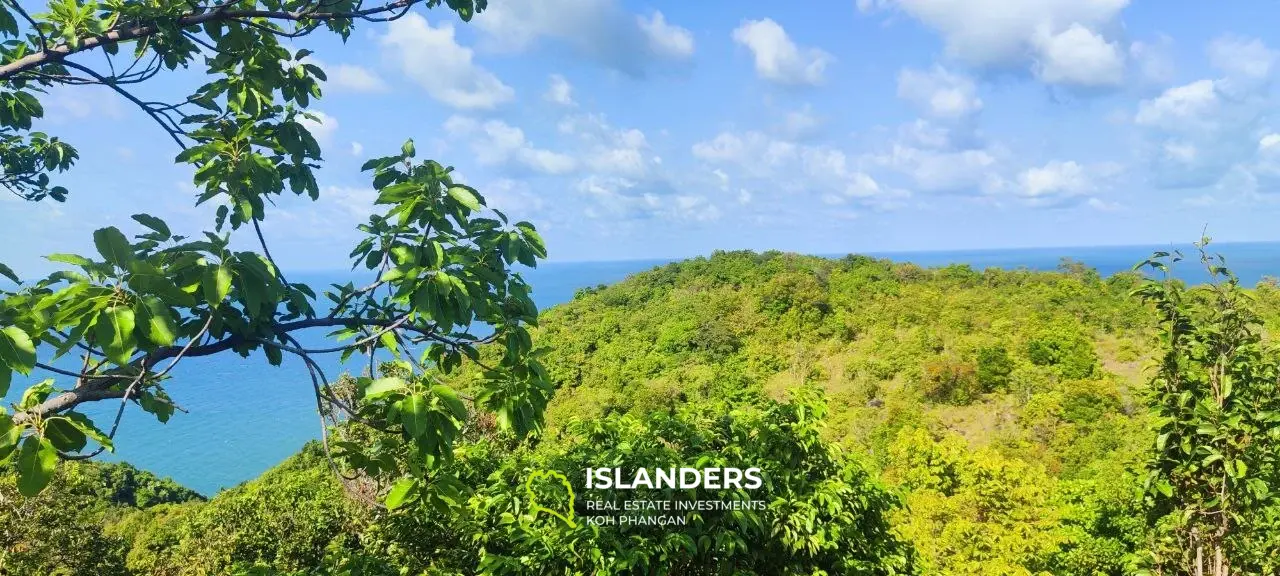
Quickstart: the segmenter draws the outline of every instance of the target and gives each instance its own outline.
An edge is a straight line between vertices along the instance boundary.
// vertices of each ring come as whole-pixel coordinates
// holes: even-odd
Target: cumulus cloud
[[[1125,52],[1118,42],[1106,38],[1130,0],[1022,0],[1014,3],[1004,0],[857,0],[857,6],[864,12],[891,10],[904,12],[942,35],[948,56],[972,66],[997,68],[1026,67],[1046,83],[1090,87],[1115,85],[1122,80],[1125,64]]]
[[[1110,209],[1116,207],[1112,204],[1093,195],[1106,187],[1108,180],[1120,172],[1120,168],[1117,164],[1106,163],[1088,166],[1072,161],[1053,160],[1042,166],[1029,168],[1021,172],[1017,178],[1016,195],[1030,204],[1041,206],[1067,206],[1082,202],[1096,209]]]
[[[619,176],[635,180],[645,180],[662,173],[661,159],[654,154],[644,133],[636,128],[620,128],[610,125],[605,117],[599,114],[579,114],[566,117],[558,124],[558,130],[561,134],[575,138],[580,146],[576,156],[584,159],[585,167],[594,173],[612,176]]]
[[[274,248],[276,243],[294,249],[315,250],[318,245],[343,246],[358,236],[357,227],[360,223],[366,222],[369,216],[381,210],[375,204],[378,191],[365,187],[323,186],[320,192],[321,202],[304,201],[294,198],[283,198],[272,213],[271,236]]]
[[[572,96],[572,86],[561,74],[552,74],[549,78],[549,84],[548,89],[544,95],[544,99],[550,102],[564,106],[573,107],[577,105]]]
[[[1129,50],[1129,57],[1140,77],[1146,84],[1162,86],[1167,85],[1174,77],[1176,69],[1172,52],[1172,39],[1167,36],[1160,36],[1157,40],[1148,42],[1138,41],[1131,43]]]
[[[931,193],[964,194],[993,194],[1001,191],[1006,184],[1005,173],[1010,154],[1003,146],[986,142],[966,126],[958,127],[940,125],[923,118],[899,127],[895,137],[868,155],[868,159],[876,165],[905,176],[914,190]]]
[[[709,198],[684,192],[700,187],[682,185],[680,173],[665,167],[642,130],[613,126],[602,114],[580,113],[567,115],[557,126],[558,152],[538,147],[526,135],[522,129],[499,120],[481,120],[461,115],[450,117],[442,126],[449,137],[467,142],[478,165],[501,169],[501,177],[495,181],[501,204],[537,212],[545,206],[529,191],[527,179],[536,178],[560,189],[567,189],[582,196],[585,216],[626,220],[656,218],[686,222],[702,222],[719,218],[719,210]],[[549,209],[541,216],[554,217]]]
[[[1115,86],[1122,82],[1125,70],[1125,58],[1119,43],[1107,41],[1101,34],[1076,23],[1058,34],[1045,33],[1037,35],[1035,42],[1039,55],[1033,68],[1038,78],[1046,83],[1092,87]]]
[[[1226,177],[1233,171],[1242,170],[1251,174],[1265,164],[1259,143],[1269,132],[1268,117],[1276,111],[1276,103],[1269,90],[1275,73],[1275,53],[1260,41],[1235,38],[1221,38],[1211,43],[1207,49],[1210,62],[1219,73],[1218,77],[1201,79],[1170,88],[1151,98],[1140,101],[1132,121],[1140,131],[1144,145],[1143,152],[1153,183],[1164,188],[1194,188],[1210,186]]]
[[[691,150],[695,158],[712,163],[735,166],[749,176],[758,178],[770,176],[785,163],[792,161],[797,157],[798,146],[792,142],[772,138],[760,131],[748,131],[743,133],[723,132],[708,140],[695,143]]]
[[[683,59],[692,56],[695,50],[693,35],[689,30],[669,24],[661,12],[656,12],[650,17],[638,16],[637,21],[640,28],[644,33],[648,40],[650,50],[655,54],[672,59]]]
[[[984,192],[991,193],[998,190],[1004,183],[998,172],[999,157],[990,149],[962,149],[958,150],[918,147],[899,142],[892,145],[888,153],[874,156],[878,163],[908,176],[917,190],[934,193],[967,193]]]
[[[485,45],[493,50],[515,52],[529,50],[544,38],[566,44],[579,56],[631,76],[641,76],[651,69],[664,63],[687,60],[694,52],[695,48],[692,32],[668,22],[659,11],[648,17],[629,13],[618,0],[545,0],[533,1],[509,0],[492,2],[486,11],[477,15],[473,22],[485,35]]]
[[[332,64],[308,55],[301,61],[321,67],[327,78],[324,82],[324,87],[346,92],[367,93],[383,92],[388,89],[388,85],[376,72],[361,66],[349,64]]]
[[[463,109],[490,109],[514,99],[514,90],[490,72],[473,61],[473,51],[456,43],[454,26],[448,23],[433,27],[426,19],[414,12],[391,23],[380,42],[385,57],[397,65],[405,76],[418,84],[433,98],[452,107]]]
[[[984,102],[976,95],[976,87],[973,81],[966,77],[949,72],[940,66],[935,66],[931,71],[922,71],[905,69],[900,72],[898,78],[898,96],[913,103],[923,109],[925,113],[935,117],[953,119],[969,116],[981,110]]]
[[[585,214],[591,218],[623,219],[628,220],[657,218],[687,222],[706,222],[718,220],[721,215],[720,209],[704,196],[685,194],[660,194],[644,190],[640,183],[623,178],[592,175],[582,179],[575,186],[576,191],[590,199],[591,203]]]
[[[312,109],[306,112],[315,118],[299,117],[299,123],[303,125],[322,146],[332,142],[334,134],[339,129],[339,124],[337,119],[319,110]]]
[[[786,195],[814,194],[823,202],[829,204],[851,204],[874,209],[894,208],[910,195],[907,191],[882,185],[858,166],[858,160],[850,157],[842,150],[827,145],[801,145],[784,140],[772,138],[758,131],[747,131],[742,133],[723,132],[710,139],[693,145],[692,152],[695,157],[717,167],[711,172],[721,180],[723,189],[728,189],[730,174],[724,171],[729,168],[741,178]],[[753,201],[753,195],[744,188],[737,195],[738,203],[745,204]]]
[[[815,136],[821,132],[825,120],[815,113],[811,105],[806,104],[799,109],[787,111],[783,116],[780,128],[783,135],[794,140],[805,140]]]
[[[480,165],[524,168],[540,174],[557,175],[570,173],[576,169],[577,163],[572,156],[536,147],[526,139],[523,130],[498,120],[480,122],[472,118],[454,115],[445,121],[444,129],[450,136],[469,139],[477,161]]]
[[[546,218],[551,216],[545,212],[546,203],[543,197],[533,191],[527,182],[506,178],[502,178],[485,184],[483,189],[487,205],[510,214],[521,214],[522,218],[529,219],[536,217]]]
[[[746,47],[753,53],[756,73],[762,78],[780,84],[795,85],[817,85],[823,82],[825,69],[835,58],[828,53],[816,48],[801,48],[792,41],[782,26],[771,19],[766,18],[762,20],[751,20],[743,22],[731,35],[735,42]]]

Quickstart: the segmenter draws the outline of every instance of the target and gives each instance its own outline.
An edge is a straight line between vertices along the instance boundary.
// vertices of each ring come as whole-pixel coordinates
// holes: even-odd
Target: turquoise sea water
[[[295,452],[305,441],[318,437],[319,423],[307,372],[299,360],[287,358],[283,366],[271,367],[260,357],[245,359],[234,355],[184,360],[167,387],[174,400],[190,412],[177,414],[165,425],[135,407],[128,408],[116,440],[117,452],[110,459],[125,460],[209,495],[254,477]],[[1053,270],[1064,256],[1085,263],[1106,276],[1129,268],[1163,246],[1133,246],[1125,247],[1098,247],[883,253],[869,254],[931,267],[963,262],[979,270],[989,267]],[[616,282],[633,273],[653,268],[667,261],[649,260],[594,263],[550,263],[523,274],[534,288],[534,298],[541,309],[568,301],[579,288]],[[1280,243],[1239,243],[1214,246],[1247,286],[1268,275],[1280,276]],[[317,288],[354,279],[342,273],[292,275],[289,280],[308,283]],[[332,355],[323,364],[331,378],[344,369],[359,373],[361,364],[355,358],[344,368]],[[107,403],[84,410],[100,422],[108,424],[118,404]],[[1189,262],[1178,271],[1178,276],[1194,283],[1206,278],[1195,262]],[[317,344],[325,340],[322,331],[303,336],[304,345]],[[16,381],[13,396],[24,387]]]

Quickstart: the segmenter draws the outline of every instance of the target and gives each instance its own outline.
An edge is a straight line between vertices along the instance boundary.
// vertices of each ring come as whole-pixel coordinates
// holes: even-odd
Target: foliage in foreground
[[[203,497],[167,479],[161,479],[126,464],[110,464],[87,462],[64,466],[59,469],[50,489],[35,497],[26,497],[19,494],[15,477],[10,470],[0,475],[0,575],[11,576],[34,574],[77,574],[109,576],[132,574],[125,566],[125,555],[131,546],[132,538],[120,535],[116,529],[104,526],[123,526],[133,514],[155,515],[162,510],[172,510],[199,505]]]
[[[619,565],[682,566],[686,573],[717,573],[706,566],[734,561],[749,574],[785,573],[779,559],[831,570],[833,559],[876,558],[880,569],[951,575],[1184,573],[1186,532],[1178,517],[1202,515],[1212,502],[1163,496],[1158,484],[1145,484],[1150,452],[1169,425],[1190,434],[1191,457],[1176,449],[1150,462],[1188,462],[1173,475],[1226,473],[1205,451],[1223,440],[1146,411],[1143,400],[1162,411],[1163,370],[1149,386],[1139,366],[1161,352],[1159,314],[1129,294],[1163,290],[1184,310],[1199,339],[1220,333],[1215,320],[1255,312],[1259,321],[1247,334],[1241,365],[1264,367],[1273,359],[1267,331],[1280,317],[1280,292],[1266,281],[1253,290],[1223,285],[1238,312],[1224,315],[1215,291],[1121,275],[1105,279],[1074,266],[1058,272],[934,270],[857,257],[833,260],[778,254],[724,253],[654,269],[611,287],[584,291],[573,301],[545,312],[533,337],[551,350],[542,358],[560,391],[550,408],[549,427],[530,444],[496,431],[486,415],[469,411],[451,458],[435,470],[469,489],[442,500],[436,492],[406,493],[392,512],[353,504],[316,446],[261,478],[203,503],[155,508],[108,522],[104,534],[126,535],[115,563],[136,574],[219,574],[236,567],[252,574],[416,574],[537,573],[540,566],[559,566],[557,573],[590,573],[606,560],[615,573],[663,573]],[[582,470],[589,465],[656,466],[662,461],[786,460],[759,438],[774,435],[806,458],[772,473],[785,478],[839,480],[828,487],[813,483],[788,490],[781,505],[758,518],[766,528],[790,527],[800,504],[838,493],[846,529],[889,532],[875,551],[827,534],[767,532],[724,516],[681,527],[572,527],[528,509],[521,482],[532,470],[563,470],[583,501]],[[1232,527],[1231,574],[1265,574],[1274,507],[1257,506]],[[787,425],[811,399],[781,403],[770,398],[797,387],[825,389],[824,427]],[[1197,394],[1202,355],[1178,353],[1179,381]],[[1241,398],[1265,398],[1268,387],[1235,381]],[[1273,469],[1249,460],[1247,474],[1274,484]],[[796,542],[817,542],[840,554],[790,551]],[[1265,463],[1276,444],[1258,442],[1249,457]],[[732,555],[709,555],[699,542],[703,533]],[[400,473],[396,464],[371,481],[387,481]],[[682,537],[697,534],[695,550],[684,546]]]
[[[1137,293],[1159,311],[1163,354],[1150,391],[1150,402],[1155,412],[1157,437],[1146,467],[1145,491],[1156,532],[1151,552],[1153,566],[1158,572],[1221,576],[1232,574],[1274,574],[1280,567],[1280,415],[1280,348],[1262,341],[1263,322],[1222,257],[1206,252],[1207,238],[1199,247],[1202,264],[1208,268],[1213,281],[1188,290],[1169,282],[1149,282]],[[1144,264],[1161,271],[1181,259],[1181,255],[1162,253]]]
[[[374,511],[349,501],[315,444],[261,478],[182,511],[143,509],[127,514],[102,533],[117,546],[104,549],[117,573],[214,575],[235,571],[248,574],[682,574],[913,574],[912,548],[893,534],[888,517],[899,501],[820,434],[826,403],[811,391],[801,391],[795,400],[784,403],[759,398],[728,405],[692,405],[670,414],[657,413],[644,418],[622,415],[574,423],[572,436],[532,448],[509,437],[488,436],[461,445],[448,470],[474,489],[451,509],[439,510],[428,498],[405,502],[393,511]],[[671,490],[605,491],[584,489],[583,469],[604,463],[630,470],[640,467],[716,466],[761,467],[767,483],[761,490]],[[636,513],[587,511],[586,499],[621,502],[629,500],[759,500],[769,503],[765,510],[680,512],[681,524],[595,526],[586,521],[592,515],[624,516]],[[525,482],[531,473],[555,471],[570,479],[578,499],[570,523],[532,508]],[[569,506],[565,492],[552,489],[540,503],[550,507]]]
[[[435,160],[418,161],[412,139],[395,154],[366,161],[377,198],[348,258],[369,275],[363,285],[335,284],[321,296],[307,284],[291,282],[272,257],[263,228],[276,197],[291,193],[318,199],[321,148],[305,125],[319,119],[307,111],[320,96],[324,72],[309,59],[310,51],[287,48],[281,42],[325,29],[347,40],[356,22],[383,22],[403,16],[418,3],[429,9],[443,5],[466,21],[487,6],[485,0],[400,0],[376,6],[359,0],[231,0],[226,2],[125,0],[100,3],[50,2],[45,12],[30,14],[22,2],[0,2],[0,187],[26,201],[65,201],[70,191],[51,181],[80,158],[76,147],[33,129],[45,113],[41,101],[50,86],[105,85],[146,113],[180,148],[172,162],[189,167],[198,194],[192,201],[210,211],[207,230],[177,231],[155,214],[135,214],[133,235],[114,225],[91,231],[96,254],[48,254],[62,269],[43,278],[26,278],[0,263],[0,399],[18,382],[23,391],[10,408],[0,408],[0,466],[13,462],[18,492],[35,497],[50,484],[60,460],[83,460],[114,449],[115,435],[130,402],[165,423],[178,409],[165,386],[184,359],[207,356],[257,356],[274,367],[295,356],[307,366],[322,427],[349,416],[402,441],[398,465],[370,465],[391,455],[368,444],[349,443],[340,458],[353,468],[376,472],[395,467],[402,477],[375,488],[371,498],[386,498],[406,485],[434,491],[431,468],[449,454],[464,410],[455,390],[441,383],[409,387],[403,379],[358,380],[359,413],[329,392],[330,378],[314,358],[322,354],[393,356],[412,374],[448,374],[479,358],[478,346],[495,342],[497,352],[467,384],[476,391],[471,408],[496,415],[499,426],[521,435],[538,429],[551,391],[528,333],[538,314],[516,266],[534,267],[548,253],[534,226],[487,207],[484,197]],[[176,103],[141,100],[131,90],[164,72],[203,64],[202,84]],[[337,346],[308,349],[298,336],[308,330],[327,330]],[[81,407],[106,400],[117,405],[114,419],[93,420]]]

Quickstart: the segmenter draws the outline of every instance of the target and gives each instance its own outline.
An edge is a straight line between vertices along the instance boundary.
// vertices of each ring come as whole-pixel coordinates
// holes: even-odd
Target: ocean
[[[309,378],[302,362],[287,356],[283,366],[271,368],[260,355],[247,359],[230,355],[207,358],[184,360],[166,386],[172,398],[190,413],[176,413],[166,425],[134,406],[127,409],[116,439],[117,451],[104,459],[128,462],[209,495],[255,477],[297,451],[307,441],[318,437],[320,429]],[[930,267],[965,263],[977,270],[988,268],[1054,270],[1064,257],[1096,268],[1103,277],[1129,269],[1156,250],[1169,250],[1169,246],[1129,246],[881,253],[872,251],[866,254]],[[666,264],[667,259],[607,262],[549,263],[522,273],[534,289],[533,297],[541,310],[570,300],[578,289],[617,282],[632,274]],[[1280,243],[1225,243],[1211,247],[1222,254],[1244,284],[1251,286],[1265,276],[1280,276]],[[291,274],[290,281],[307,283],[318,290],[332,282],[346,282],[352,274],[340,272],[329,274]],[[1178,246],[1191,259],[1176,270],[1177,276],[1195,284],[1206,278],[1190,246]],[[118,404],[108,401],[84,410],[102,426],[108,426]],[[336,355],[329,355],[322,364],[331,378],[344,371],[361,372],[359,358],[353,358],[348,366],[339,365]],[[309,345],[325,341],[323,331],[303,336],[303,343]],[[17,378],[7,401],[14,401],[24,387]]]

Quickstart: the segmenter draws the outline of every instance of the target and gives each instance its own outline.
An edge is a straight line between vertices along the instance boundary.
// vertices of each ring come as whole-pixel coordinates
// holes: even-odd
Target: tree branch
[[[226,10],[216,9],[204,13],[191,12],[174,20],[171,24],[178,28],[197,26],[210,22],[227,22],[255,18],[299,22],[322,21],[364,18],[383,13],[401,10],[427,0],[398,0],[378,7],[348,12],[325,12],[254,10]],[[154,23],[131,23],[112,29],[102,35],[82,37],[75,48],[65,43],[32,53],[0,67],[0,80],[56,62],[65,62],[65,57],[110,45],[152,36],[160,31],[161,25]]]
[[[41,364],[39,368],[60,374],[84,378],[79,386],[50,398],[38,405],[13,415],[13,424],[18,425],[26,424],[37,416],[42,417],[71,409],[83,403],[113,398],[126,398],[127,390],[113,389],[115,382],[132,377],[115,374],[80,374]],[[409,324],[406,315],[394,318],[316,318],[274,324],[273,332],[286,335],[299,330],[329,327],[373,327],[383,329],[379,333],[346,346],[330,349],[289,351],[306,355],[313,353],[334,352],[364,345],[386,332],[398,329],[420,334],[427,339],[455,346],[460,344],[438,334],[431,328]],[[234,335],[201,346],[194,343],[205,333],[203,328],[199,334],[182,346],[172,346],[158,349],[132,362],[129,367],[141,368],[144,362],[148,365],[156,365],[165,359],[174,359],[161,374],[168,374],[180,359],[213,355],[247,343],[272,345],[284,349],[288,348],[276,343]]]

